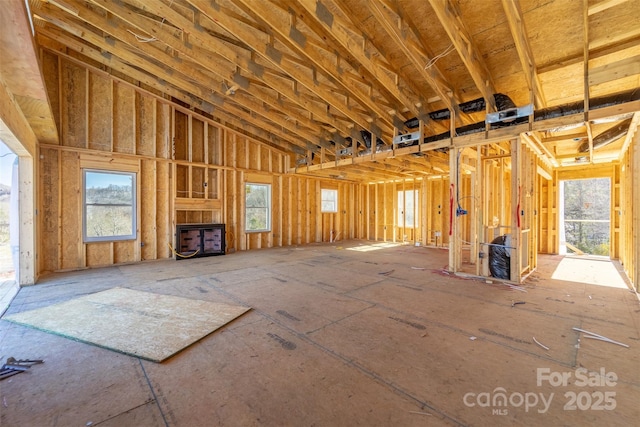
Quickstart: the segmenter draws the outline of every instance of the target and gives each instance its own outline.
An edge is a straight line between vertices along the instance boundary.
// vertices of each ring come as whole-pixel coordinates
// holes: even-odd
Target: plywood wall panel
[[[173,233],[171,205],[170,201],[172,197],[170,190],[170,163],[159,161],[156,164],[156,180],[155,184],[156,204],[155,222],[156,232],[156,253],[158,259],[172,257],[168,247],[168,243],[173,243]]]
[[[113,263],[113,244],[110,242],[101,242],[97,243],[91,243],[86,245],[86,267],[98,267],[105,266],[109,265]]]
[[[137,240],[135,241],[118,241],[113,243],[113,250],[114,254],[113,258],[113,262],[117,264],[125,263],[129,263],[139,261],[136,256],[136,248]]]
[[[60,98],[60,81],[59,58],[58,56],[46,50],[42,50],[42,75],[44,79],[46,89],[54,119],[59,133],[61,129]]]
[[[187,216],[187,212],[183,210],[177,210],[175,213],[175,224],[185,224],[189,223]],[[173,241],[172,245],[176,243],[174,238]]]
[[[395,226],[397,222],[396,215],[397,204],[396,183],[384,183],[384,203],[382,207],[384,211],[384,230],[385,240],[395,242],[397,238]]]
[[[208,143],[207,152],[207,163],[213,165],[222,165],[221,146],[220,135],[221,131],[219,128],[211,125],[207,125],[207,145]]]
[[[271,150],[265,147],[261,147],[260,152],[260,170],[267,172],[272,172],[273,167],[272,166],[273,159],[274,155]]]
[[[201,211],[193,211],[187,210],[186,213],[186,222],[189,223],[205,223],[203,215],[205,214]]]
[[[61,72],[61,118],[62,144],[69,147],[86,148],[87,132],[86,126],[87,122],[86,110],[87,94],[87,70],[67,61],[63,60]]]
[[[191,198],[198,199],[204,199],[206,195],[205,180],[206,182],[206,168],[202,167],[191,166],[191,178],[190,176],[191,184]]]
[[[191,125],[191,161],[197,163],[205,163],[205,144],[204,123],[200,120],[196,118],[192,118]]]
[[[112,83],[110,80],[95,74],[89,74],[88,118],[88,148],[101,151],[111,151],[112,135],[112,108],[113,98]]]
[[[223,141],[225,157],[225,165],[231,167],[239,167],[238,162],[238,151],[245,149],[237,147],[241,144],[242,139],[241,137],[229,132],[224,132],[224,137]]]
[[[173,153],[173,158],[176,160],[189,160],[189,117],[185,114],[179,111],[175,111],[173,119],[174,119]]]
[[[292,180],[291,186],[292,194],[291,193],[292,201],[292,222],[291,226],[292,234],[292,244],[298,245],[301,244],[301,222],[302,218],[301,207],[301,198],[305,197],[304,190],[300,188],[302,180],[298,178]]]
[[[136,145],[136,125],[135,120],[136,116],[135,91],[127,85],[114,83],[113,124],[113,151],[120,153],[134,154]]]
[[[235,161],[234,166],[238,168],[245,169],[247,168],[249,156],[249,143],[245,137],[241,136],[236,136],[235,141],[235,147],[233,148],[235,151]]]
[[[60,189],[61,179],[60,160],[59,151],[55,149],[40,149],[39,174],[40,178],[39,193],[40,212],[39,219],[40,226],[39,231],[40,238],[39,255],[40,271],[54,271],[59,269],[59,255],[61,252],[60,247],[61,243],[59,234],[61,230],[60,217]]]
[[[151,157],[155,156],[156,150],[155,146],[156,138],[155,134],[156,130],[155,118],[156,100],[150,97],[135,93],[135,101],[136,105],[135,110],[136,118],[135,122],[136,126],[136,153],[142,156],[146,156]]]
[[[184,198],[188,198],[190,195],[190,189],[189,170],[189,166],[184,164],[177,164],[175,167],[175,177],[176,193],[176,197]]]
[[[152,160],[142,160],[140,174],[138,180],[140,191],[139,197],[140,203],[140,216],[138,220],[140,227],[141,257],[143,260],[148,259],[157,259],[157,241],[156,218],[157,213],[156,202],[157,198],[156,187],[157,180],[156,171],[156,161]]]
[[[238,175],[240,174],[232,170],[225,173],[225,206],[226,218],[225,222],[227,225],[226,230],[230,237],[228,244],[228,247],[237,250],[241,250],[240,242],[243,237],[244,229],[244,224],[241,223],[240,219],[243,214],[238,212],[239,208],[239,196],[245,192],[242,187],[238,182]]]
[[[61,184],[60,188],[61,212],[61,232],[60,265],[60,269],[75,269],[84,267],[84,261],[82,255],[82,229],[81,202],[80,198],[81,190],[81,177],[78,154],[73,152],[63,151],[61,154]]]
[[[247,141],[246,148],[247,148],[246,157],[244,163],[241,163],[243,168],[250,169],[262,170],[261,163],[260,149],[260,145],[252,141]]]
[[[155,122],[155,137],[156,157],[164,159],[170,159],[172,154],[171,133],[171,107],[167,104],[158,102],[156,103]]]
[[[283,177],[283,192],[282,190],[284,212],[283,213],[283,223],[282,225],[283,243],[286,247],[292,245],[292,227],[293,229],[292,221],[293,201],[292,182],[294,177],[288,176]]]
[[[282,246],[282,234],[283,214],[282,216],[283,205],[282,184],[283,178],[280,176],[276,176],[273,181],[272,190],[272,230],[271,237],[273,246]]]

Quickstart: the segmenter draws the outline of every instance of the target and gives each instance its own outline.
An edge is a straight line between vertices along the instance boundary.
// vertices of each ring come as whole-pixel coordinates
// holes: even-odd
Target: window
[[[257,184],[247,183],[245,189],[245,195],[246,199],[245,208],[245,218],[246,222],[245,229],[249,232],[259,232],[270,231],[271,192],[271,184]]]
[[[321,189],[321,212],[326,213],[333,213],[337,212],[338,192],[337,190],[327,189]]]
[[[397,226],[400,227],[413,228],[415,225],[414,221],[415,221],[416,206],[419,206],[418,199],[418,190],[398,191],[398,203],[397,207],[398,213],[398,219]]]
[[[125,240],[136,239],[136,173],[103,171],[83,169],[83,205],[84,209],[83,226],[83,236],[85,242]]]

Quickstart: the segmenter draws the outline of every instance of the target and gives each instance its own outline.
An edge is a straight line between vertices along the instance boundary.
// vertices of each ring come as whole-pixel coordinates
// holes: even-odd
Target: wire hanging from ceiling
[[[428,69],[432,67],[438,60],[444,57],[450,53],[455,50],[452,43],[445,49],[445,51],[436,56],[427,62],[427,63],[424,68],[424,69]]]
[[[133,35],[139,43],[146,43],[153,42],[158,40],[155,36],[149,37],[147,37],[141,36],[128,29],[126,30]],[[163,26],[166,19],[167,18],[163,17],[160,24],[160,28],[161,30]],[[173,8],[172,7],[174,0],[171,0],[170,5],[169,3],[169,8]]]

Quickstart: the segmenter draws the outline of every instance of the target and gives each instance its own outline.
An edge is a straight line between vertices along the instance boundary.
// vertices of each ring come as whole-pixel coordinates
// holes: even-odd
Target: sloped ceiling
[[[454,112],[456,127],[484,120],[485,112],[495,111],[494,93],[507,94],[517,106],[533,103],[540,109],[584,100],[587,85],[590,98],[640,88],[640,0],[494,0],[484,1],[462,0],[53,0],[31,0],[30,5],[39,44],[86,58],[109,72],[124,74],[199,110],[230,127],[273,146],[317,162],[334,160],[338,149],[355,146],[357,151],[366,149],[363,129],[389,145],[395,133],[409,131],[404,122],[415,117],[422,120],[424,136],[439,134],[452,128],[450,121],[431,120],[428,113],[446,108]],[[360,174],[375,178],[402,177],[447,166],[434,152],[428,159],[412,157],[369,165]],[[583,128],[564,134],[540,133],[537,144],[552,144],[549,156],[561,153],[569,159],[577,148],[577,131],[583,139],[598,132],[582,122]],[[487,100],[486,111],[460,113],[458,104],[479,98]],[[583,61],[588,54],[588,74]]]

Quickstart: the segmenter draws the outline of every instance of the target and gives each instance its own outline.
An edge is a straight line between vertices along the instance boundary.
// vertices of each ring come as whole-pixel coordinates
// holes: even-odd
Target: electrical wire
[[[428,61],[424,68],[425,70],[430,68],[440,59],[444,57],[450,53],[455,50],[452,43],[445,50],[445,51]]]
[[[155,36],[149,37],[144,37],[139,35],[128,29],[127,28],[127,32],[131,33],[136,39],[138,42],[143,43],[153,42],[158,40]]]
[[[189,255],[186,255],[186,256],[179,253],[173,248],[170,242],[167,243],[172,253],[174,253],[177,257],[184,258],[190,258],[194,256],[199,253],[200,249],[198,249],[193,253]]]

